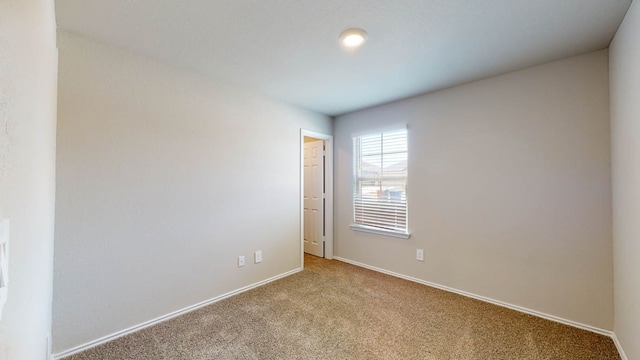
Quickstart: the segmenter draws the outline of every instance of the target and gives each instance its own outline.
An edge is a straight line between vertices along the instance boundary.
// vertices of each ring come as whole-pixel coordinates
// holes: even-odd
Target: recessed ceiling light
[[[357,28],[352,28],[344,31],[340,34],[339,38],[342,45],[349,48],[355,48],[361,46],[365,42],[367,38],[367,34],[364,30]]]

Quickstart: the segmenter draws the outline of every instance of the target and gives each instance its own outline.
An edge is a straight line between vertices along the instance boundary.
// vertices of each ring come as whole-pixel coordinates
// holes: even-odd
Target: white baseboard
[[[628,360],[628,358],[624,350],[615,333],[613,333],[612,338],[622,360]]]
[[[489,303],[504,307],[524,313],[567,325],[585,330],[610,337],[616,342],[615,334],[611,331],[602,329],[552,315],[547,314],[534,310],[493,299],[483,296],[456,289],[398,273],[344,258],[334,256],[334,259],[354,265],[396,277],[457,294]],[[616,343],[619,350],[622,348]]]
[[[333,259],[403,279],[475,299],[500,306],[574,327],[610,337],[613,341],[622,359],[623,360],[629,360],[614,332],[573,321],[515,305],[467,292],[430,282],[373,266],[340,257],[334,256]],[[53,359],[58,360],[89,349],[104,343],[135,332],[156,324],[187,313],[224,299],[230,297],[302,271],[304,268],[299,268],[230,292],[148,321],[67,350],[53,355]]]
[[[118,338],[138,331],[170,319],[187,313],[227,298],[261,286],[274,281],[297,273],[303,270],[301,267],[270,278],[241,288],[204,301],[184,308],[145,322],[117,332],[78,346],[53,355],[53,359],[58,360],[89,349]]]

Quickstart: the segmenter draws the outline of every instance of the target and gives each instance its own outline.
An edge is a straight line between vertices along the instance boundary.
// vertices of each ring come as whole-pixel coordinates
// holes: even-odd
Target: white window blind
[[[407,162],[408,156],[407,129],[398,130],[354,137],[354,186],[353,190],[354,208],[354,221],[356,225],[403,234],[407,234]]]

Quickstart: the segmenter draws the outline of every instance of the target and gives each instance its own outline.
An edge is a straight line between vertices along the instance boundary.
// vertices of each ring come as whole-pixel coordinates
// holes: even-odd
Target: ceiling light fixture
[[[339,38],[342,45],[349,48],[355,48],[361,46],[365,42],[367,38],[367,34],[364,30],[357,28],[352,28],[344,31],[340,34]]]

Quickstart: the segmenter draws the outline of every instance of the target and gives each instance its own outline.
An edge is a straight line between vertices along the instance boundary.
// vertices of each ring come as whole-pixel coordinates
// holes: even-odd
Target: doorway
[[[333,139],[331,135],[319,133],[302,129],[300,137],[301,191],[300,197],[301,245],[301,267],[304,267],[304,257],[305,253],[329,259],[333,259]]]

